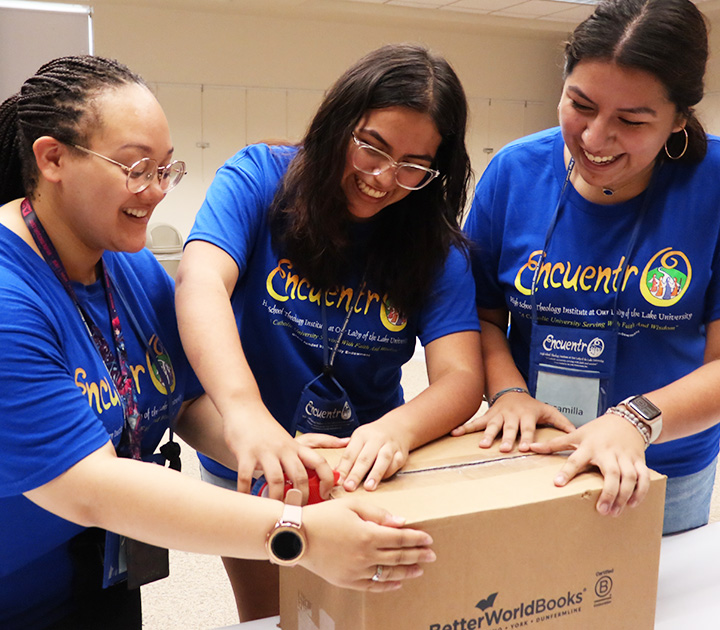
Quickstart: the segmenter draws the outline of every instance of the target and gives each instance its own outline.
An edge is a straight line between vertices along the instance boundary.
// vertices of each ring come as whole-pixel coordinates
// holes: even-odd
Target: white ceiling
[[[455,12],[504,17],[577,23],[591,14],[598,0],[340,0],[344,2],[360,2],[368,4],[399,6],[444,12]]]
[[[181,9],[238,13],[319,20],[334,19],[361,21],[372,24],[385,23],[414,24],[439,28],[446,26],[461,30],[491,29],[497,32],[507,29],[513,33],[519,29],[539,35],[567,32],[592,13],[598,0],[83,0],[95,6],[132,4],[141,6],[156,5],[167,6],[169,11]],[[720,0],[693,0],[713,23],[720,19]],[[56,3],[68,0],[49,0]]]
[[[578,23],[591,14],[599,0],[338,0],[342,2],[356,2],[368,4],[406,7],[444,12],[454,12],[545,21]],[[710,0],[694,0],[697,5]]]

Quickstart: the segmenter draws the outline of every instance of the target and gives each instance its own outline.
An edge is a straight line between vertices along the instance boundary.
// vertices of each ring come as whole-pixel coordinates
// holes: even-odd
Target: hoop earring
[[[667,140],[664,146],[665,152],[668,158],[672,160],[678,160],[682,158],[685,154],[688,148],[689,142],[688,132],[684,126],[682,129],[685,135],[685,142],[684,147],[681,153],[676,156],[672,156],[668,150]]]

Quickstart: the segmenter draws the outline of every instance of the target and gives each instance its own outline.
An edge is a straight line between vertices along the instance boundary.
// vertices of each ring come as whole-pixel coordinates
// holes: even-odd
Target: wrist
[[[383,444],[396,444],[400,448],[410,451],[428,442],[423,420],[418,418],[418,413],[413,413],[406,403],[392,410],[373,422],[361,425],[360,430],[367,426],[367,431],[381,436]],[[435,421],[434,417],[428,424]]]
[[[270,562],[284,566],[293,566],[298,564],[307,551],[307,539],[303,523],[302,493],[296,489],[292,489],[287,492],[282,514],[268,534],[266,541],[266,548]]]
[[[251,439],[256,436],[263,439],[274,431],[289,435],[269,412],[265,406],[261,404],[250,404],[236,407],[232,411],[225,414],[221,413],[223,424],[223,432],[226,442],[241,441]]]
[[[649,435],[649,443],[653,443],[657,440],[661,433],[663,420],[661,410],[645,396],[639,395],[635,395],[627,398],[617,405],[623,408],[635,417],[637,421],[641,423],[647,428]]]
[[[258,421],[266,416],[272,417],[259,394],[247,387],[227,393],[223,392],[221,394],[214,391],[208,394],[226,424],[233,424],[243,427]]]
[[[529,389],[522,387],[508,387],[497,392],[491,397],[488,400],[488,406],[491,407],[496,403],[498,399],[505,395],[509,393],[521,393],[525,394],[530,395]]]
[[[614,406],[607,409],[606,414],[615,415],[623,418],[637,430],[643,439],[645,448],[646,450],[650,443],[650,432],[648,427],[637,419],[633,414],[628,411],[623,407],[618,406]]]

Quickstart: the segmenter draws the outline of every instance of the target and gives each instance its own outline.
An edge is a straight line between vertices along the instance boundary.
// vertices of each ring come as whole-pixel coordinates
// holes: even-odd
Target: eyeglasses
[[[142,192],[149,187],[156,176],[162,191],[166,193],[176,187],[186,173],[186,164],[182,161],[174,161],[165,166],[161,166],[153,159],[145,157],[133,163],[130,167],[79,145],[71,144],[74,148],[105,160],[120,167],[127,174],[126,185],[128,190],[134,194]]]
[[[440,171],[428,168],[409,162],[397,162],[388,154],[358,139],[353,131],[352,138],[356,148],[353,157],[353,167],[361,172],[369,175],[378,176],[390,169],[394,169],[395,180],[398,186],[408,190],[418,190],[424,187],[440,175]]]

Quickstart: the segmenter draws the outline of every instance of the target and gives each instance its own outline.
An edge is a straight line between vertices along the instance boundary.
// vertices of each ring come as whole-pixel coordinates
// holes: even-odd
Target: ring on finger
[[[383,566],[381,565],[377,565],[376,570],[374,574],[371,578],[372,583],[373,582],[379,582],[383,573]]]

